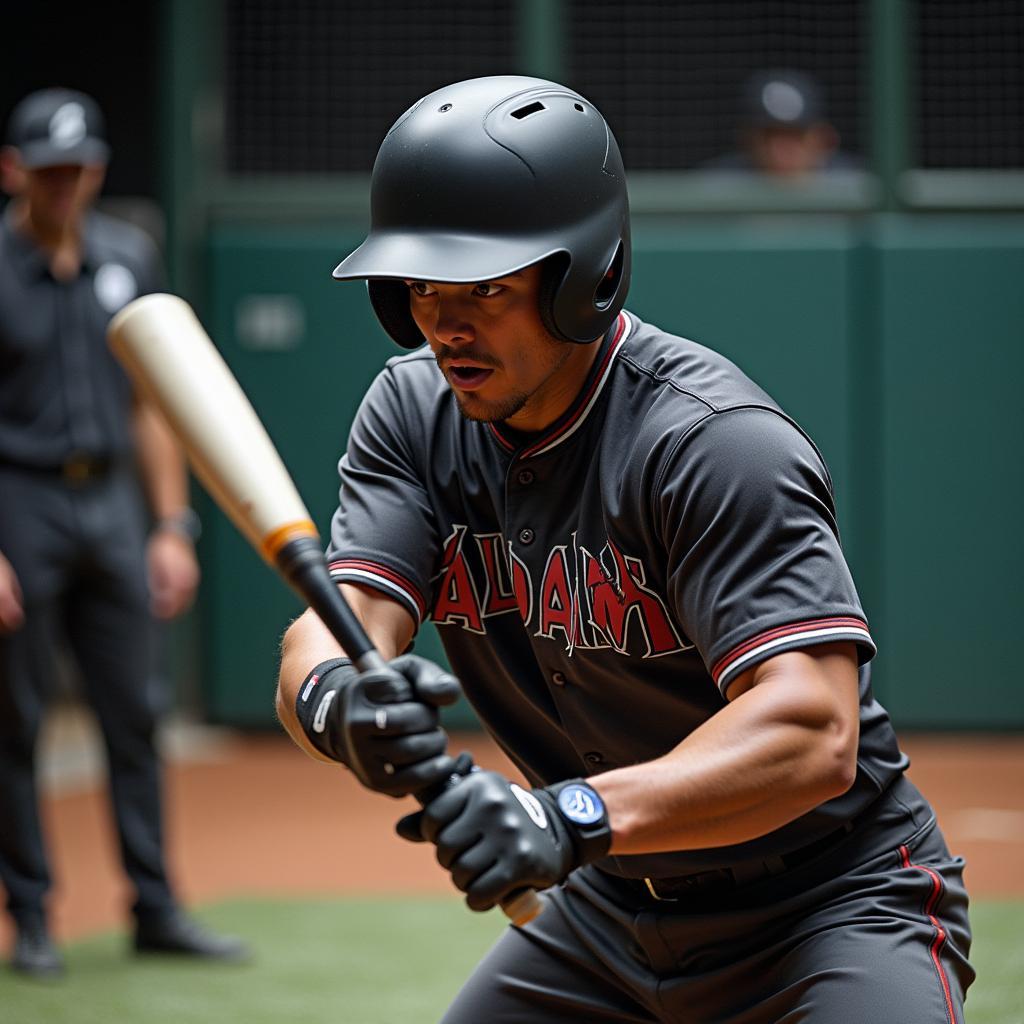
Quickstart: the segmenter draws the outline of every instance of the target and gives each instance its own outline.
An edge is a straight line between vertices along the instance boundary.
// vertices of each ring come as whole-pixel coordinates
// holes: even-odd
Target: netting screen
[[[915,11],[916,63],[916,163],[926,168],[1024,168],[1024,4],[1019,0],[918,0]]]
[[[862,83],[865,72],[865,3],[849,0],[717,0],[713,2],[664,3],[653,0],[569,0],[568,11],[570,82],[600,108],[615,130],[628,170],[693,168],[735,148],[744,82],[751,74],[764,70],[791,69],[814,75],[823,90],[827,116],[839,131],[842,148],[857,155],[866,149]]]
[[[225,0],[226,161],[231,174],[368,172],[386,127],[414,100],[434,88],[465,77],[517,72],[523,0],[383,0],[373,3],[336,0]],[[754,72],[789,69],[811,75],[820,87],[826,116],[838,131],[841,148],[855,163],[869,152],[869,43],[873,5],[866,0],[563,0],[549,9],[561,22],[563,78],[599,106],[615,129],[628,170],[696,169],[735,149],[743,111],[743,84]],[[911,100],[909,149],[917,166],[928,168],[1012,168],[1024,166],[1024,0],[905,0],[909,17],[908,78]]]
[[[296,173],[369,172],[380,141],[390,124],[420,96],[451,81],[512,71],[514,0],[426,0],[370,4],[316,0],[226,0],[226,164],[231,173]]]

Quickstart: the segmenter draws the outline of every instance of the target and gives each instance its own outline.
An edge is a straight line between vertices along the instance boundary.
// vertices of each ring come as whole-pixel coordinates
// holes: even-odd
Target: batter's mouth
[[[463,390],[473,390],[483,385],[495,371],[491,368],[474,365],[449,365],[446,370],[446,375],[451,384]]]

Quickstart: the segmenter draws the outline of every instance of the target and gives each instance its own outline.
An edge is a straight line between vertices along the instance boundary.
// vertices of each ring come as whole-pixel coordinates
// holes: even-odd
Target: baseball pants
[[[819,856],[794,869],[741,886],[695,894],[672,902],[655,900],[642,881],[621,879],[590,866],[573,873],[566,884],[544,893],[545,911],[525,928],[508,928],[468,981],[444,1017],[443,1024],[543,1024],[576,1021],[592,1024],[794,1024],[807,1021],[817,1024],[963,1024],[963,999],[975,975],[968,961],[970,935],[961,859],[951,857],[927,803],[910,782],[902,778],[859,820],[855,829]]]
[[[66,646],[79,666],[84,695],[96,714],[106,747],[111,795],[123,863],[136,892],[136,911],[160,911],[174,904],[164,866],[161,830],[161,778],[154,733],[160,701],[154,671],[154,627],[149,610],[145,566],[145,519],[134,477],[128,470],[115,470],[106,478],[72,486],[53,475],[4,467],[0,472],[0,549],[14,566],[24,594],[25,622],[20,630],[0,638],[0,877],[6,890],[8,909],[15,918],[39,913],[51,883],[36,795],[35,748],[45,708],[54,690],[56,644]]]

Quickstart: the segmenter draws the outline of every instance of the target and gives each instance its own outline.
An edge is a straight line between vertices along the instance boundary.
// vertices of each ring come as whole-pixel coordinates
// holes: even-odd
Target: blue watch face
[[[566,818],[577,824],[584,825],[591,825],[600,821],[605,813],[604,805],[598,794],[590,787],[578,784],[573,784],[563,788],[558,794],[557,801],[559,808]]]

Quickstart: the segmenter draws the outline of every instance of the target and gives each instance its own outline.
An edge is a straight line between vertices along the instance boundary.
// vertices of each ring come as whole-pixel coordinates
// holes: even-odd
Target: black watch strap
[[[546,787],[546,791],[552,796],[561,815],[570,826],[578,848],[580,864],[589,863],[606,855],[611,844],[612,832],[603,800],[594,788],[580,778],[560,782]]]

